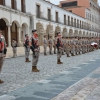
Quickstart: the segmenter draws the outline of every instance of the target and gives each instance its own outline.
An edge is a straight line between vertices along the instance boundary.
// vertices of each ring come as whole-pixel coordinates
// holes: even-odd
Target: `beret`
[[[33,33],[37,31],[36,29],[33,29],[32,32]]]

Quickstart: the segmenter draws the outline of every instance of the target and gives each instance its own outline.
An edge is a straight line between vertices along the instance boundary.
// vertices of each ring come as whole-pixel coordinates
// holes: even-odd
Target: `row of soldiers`
[[[89,38],[81,37],[83,38],[77,37],[69,37],[71,38],[67,37],[62,37],[63,49],[63,54],[62,52],[63,56],[65,51],[67,55],[67,57],[70,57],[70,55],[73,56],[80,54],[84,54],[88,52],[94,51],[95,48],[97,49],[100,47],[100,39],[98,38],[93,38],[95,37]],[[48,41],[45,35],[44,38],[43,43],[44,45],[44,55],[47,55],[47,48],[49,45],[49,52],[51,56],[53,51],[53,47],[54,49],[54,54],[56,54],[56,48],[57,50],[56,46],[57,42],[57,37],[55,36],[54,40],[51,35],[49,40]],[[97,43],[97,46],[95,47],[94,46],[90,45],[94,42]]]
[[[54,38],[53,40],[51,35],[49,40],[48,41],[45,35],[43,40],[44,46],[44,55],[47,55],[47,46],[49,46],[49,52],[51,56],[52,54],[52,49],[54,46],[54,54],[58,53],[57,54],[57,64],[63,64],[63,62],[61,62],[61,59],[62,53],[63,55],[65,51],[67,55],[69,58],[71,53],[71,56],[75,56],[75,55],[83,53],[83,54],[87,52],[91,52],[92,51],[96,48],[97,49],[99,48],[100,44],[100,40],[96,38],[81,38],[77,37],[67,38],[62,37],[61,33],[59,32],[58,32],[56,37],[55,35],[55,40]],[[32,30],[32,35],[30,39],[27,33],[25,36],[25,39],[23,44],[25,49],[25,54],[26,62],[30,62],[29,59],[29,55],[30,49],[31,49],[33,53],[32,56],[32,72],[37,72],[41,71],[37,68],[37,66],[39,59],[40,50],[39,41],[37,30],[33,29],[35,30]],[[5,60],[3,60],[6,55],[7,50],[6,47],[5,37],[2,35],[2,31],[0,29],[0,73],[3,65],[3,61]],[[14,38],[12,44],[12,45],[14,56],[14,57],[18,56],[16,55],[17,49],[17,43]],[[98,45],[97,44],[95,48],[93,47],[95,46],[91,46],[92,41],[93,42],[96,42]],[[3,83],[2,79],[1,81],[0,79],[0,84]]]

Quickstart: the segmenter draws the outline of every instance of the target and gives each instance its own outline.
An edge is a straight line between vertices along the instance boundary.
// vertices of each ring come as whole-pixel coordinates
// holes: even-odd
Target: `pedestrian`
[[[44,53],[45,57],[47,54],[47,48],[48,42],[46,38],[46,36],[45,34],[43,41]]]
[[[39,43],[37,30],[33,29],[35,30],[32,30],[32,37],[30,39],[30,44],[29,42],[30,46],[30,47],[33,53],[32,56],[32,72],[37,72],[41,71],[37,69],[37,65],[38,63],[40,50]]]
[[[29,41],[29,37],[27,33],[25,36],[24,44],[23,42],[25,50],[25,62],[31,62],[29,59],[30,48]]]
[[[5,38],[2,34],[2,31],[0,29],[0,74],[2,69],[4,58],[5,56],[6,58],[6,51],[7,53],[6,45]],[[4,83],[5,82],[0,79],[0,84]]]
[[[17,56],[17,43],[15,39],[13,39],[12,42],[12,48],[13,54],[13,58],[16,58]]]
[[[58,35],[57,38],[57,44],[56,44],[58,52],[57,53],[57,64],[63,64],[63,61],[62,63],[60,59],[61,57],[63,52],[63,48],[62,37],[60,32],[58,32],[57,35]]]

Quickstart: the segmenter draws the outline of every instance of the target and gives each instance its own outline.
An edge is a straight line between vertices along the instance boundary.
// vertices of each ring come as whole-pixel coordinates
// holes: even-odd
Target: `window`
[[[64,15],[64,25],[66,25],[66,15]]]
[[[5,0],[0,0],[0,5],[5,5]]]
[[[11,8],[17,10],[17,4],[16,0],[11,0]]]
[[[58,12],[56,12],[56,22],[58,22]]]
[[[48,9],[48,20],[51,21],[51,11],[52,10]]]
[[[77,6],[77,1],[73,1],[73,2],[62,3],[62,7],[68,7],[73,6]]]
[[[22,12],[26,12],[25,0],[21,0],[21,10]]]
[[[37,13],[37,17],[40,18],[40,5],[36,5]]]
[[[68,16],[68,25],[70,25],[70,16]]]

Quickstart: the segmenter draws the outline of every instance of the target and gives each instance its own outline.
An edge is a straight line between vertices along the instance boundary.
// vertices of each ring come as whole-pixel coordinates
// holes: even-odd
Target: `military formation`
[[[80,37],[62,37],[61,32],[59,32],[58,31],[57,36],[54,37],[50,36],[48,40],[48,38],[45,34],[43,40],[44,56],[47,56],[47,48],[49,48],[49,53],[50,55],[57,54],[57,64],[63,64],[63,62],[61,60],[62,55],[66,55],[68,57],[79,55],[94,51],[95,50],[100,48],[100,39],[96,37],[97,38],[91,37],[92,38]],[[25,38],[23,44],[25,51],[25,61],[26,63],[31,62],[29,59],[30,49],[32,52],[32,72],[37,72],[41,71],[39,70],[37,65],[39,60],[40,52],[40,48],[38,35],[37,30],[33,29],[35,30],[32,30],[32,35],[30,39],[28,35],[29,34],[25,34]],[[2,32],[0,29],[0,73],[3,65],[4,57],[6,57],[6,51],[7,53],[6,44],[5,38],[2,34]],[[15,39],[12,40],[12,45],[13,57],[16,58],[17,56],[17,43]],[[5,83],[1,80],[0,79],[0,84],[3,83]],[[92,43],[96,43],[95,45],[91,45]]]

